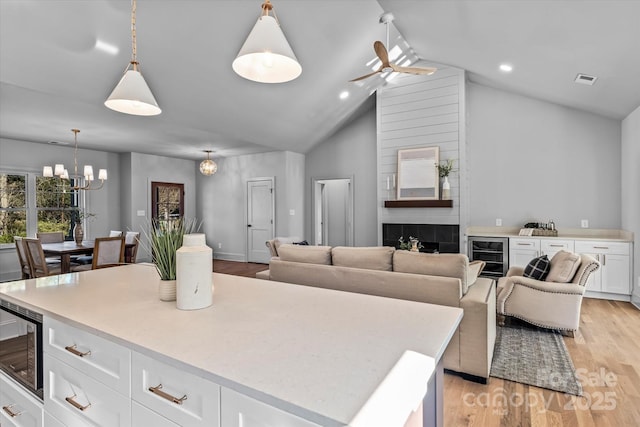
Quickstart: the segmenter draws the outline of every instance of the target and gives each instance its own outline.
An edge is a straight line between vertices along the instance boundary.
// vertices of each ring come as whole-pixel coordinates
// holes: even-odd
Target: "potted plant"
[[[438,172],[440,178],[444,178],[444,181],[442,185],[442,199],[446,200],[450,199],[450,184],[448,181],[448,177],[453,170],[453,159],[449,159],[444,162],[442,162],[436,165]]]
[[[147,229],[142,231],[145,238],[143,246],[151,255],[153,263],[160,276],[160,283],[159,287],[160,299],[164,301],[172,301],[176,299],[176,251],[182,246],[184,234],[195,232],[199,227],[195,219],[186,219],[181,217],[176,219],[152,219],[148,225]]]
[[[410,241],[406,242],[403,240],[403,236],[401,236],[398,240],[398,249],[403,250],[407,250],[416,252],[420,249],[425,248],[424,247],[420,241],[416,238],[412,236],[409,236],[409,240]]]

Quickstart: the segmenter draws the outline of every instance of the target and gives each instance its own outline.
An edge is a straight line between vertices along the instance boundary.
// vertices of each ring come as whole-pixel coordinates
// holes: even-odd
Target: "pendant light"
[[[91,165],[85,165],[83,169],[83,175],[78,175],[78,162],[77,155],[78,147],[77,134],[81,131],[78,129],[70,129],[74,134],[75,147],[74,152],[74,174],[73,176],[75,185],[71,187],[74,190],[97,190],[102,188],[107,178],[107,169],[99,169],[98,178],[101,184],[97,187],[93,186],[94,178],[93,169]],[[61,179],[69,180],[70,178],[68,171],[63,164],[56,164],[53,168],[50,166],[43,166],[43,177],[49,177],[57,176]],[[79,185],[79,178],[81,178],[84,177],[85,183],[84,185]]]
[[[301,74],[302,68],[283,33],[270,0],[266,0],[262,5],[262,13],[233,62],[232,67],[235,72],[246,79],[262,83],[281,83],[293,80]],[[269,14],[273,10],[273,17]]]
[[[205,150],[203,151],[207,153],[207,159],[203,160],[200,164],[200,171],[203,175],[208,176],[210,176],[216,173],[218,168],[216,162],[210,159],[210,155],[212,151],[213,150]]]
[[[125,71],[125,73],[104,104],[109,108],[119,112],[133,115],[148,116],[159,115],[161,111],[149,87],[143,77],[139,69],[139,64],[137,60],[136,31],[136,0],[132,0],[131,26],[132,44],[132,58]]]

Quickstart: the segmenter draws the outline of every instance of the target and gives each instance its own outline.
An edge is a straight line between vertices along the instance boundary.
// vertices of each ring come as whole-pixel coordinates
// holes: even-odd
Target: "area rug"
[[[579,396],[582,396],[582,386],[575,374],[575,369],[560,333],[550,330],[540,328],[512,319],[511,323],[502,327],[498,326],[494,356],[491,371],[491,376],[530,385]]]

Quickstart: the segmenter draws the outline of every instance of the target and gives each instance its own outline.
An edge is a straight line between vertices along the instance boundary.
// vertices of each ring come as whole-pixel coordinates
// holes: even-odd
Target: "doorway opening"
[[[353,217],[353,187],[352,178],[313,178],[312,182],[313,194],[312,204],[313,226],[313,243],[317,245],[338,246],[354,246]]]

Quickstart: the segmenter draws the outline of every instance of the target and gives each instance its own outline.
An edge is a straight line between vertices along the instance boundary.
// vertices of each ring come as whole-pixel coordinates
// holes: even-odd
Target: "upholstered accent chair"
[[[29,238],[24,238],[23,242],[25,246],[29,264],[31,278],[34,278],[53,275],[60,274],[61,270],[60,264],[51,264],[47,263],[43,250],[41,241],[39,239]]]
[[[519,267],[512,267],[507,271],[507,276],[499,279],[497,287],[497,311],[500,324],[504,324],[504,321],[510,317],[515,317],[537,326],[550,329],[561,330],[565,335],[572,336],[579,327],[581,305],[586,283],[590,275],[600,267],[600,263],[590,255],[580,254],[580,263],[570,279],[565,282],[558,282],[542,281],[523,276],[524,269]]]

